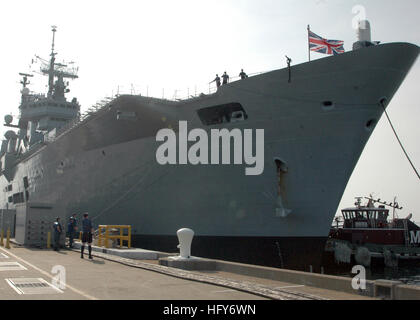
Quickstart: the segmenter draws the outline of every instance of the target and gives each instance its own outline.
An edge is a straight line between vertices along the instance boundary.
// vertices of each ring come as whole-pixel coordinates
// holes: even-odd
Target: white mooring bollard
[[[191,258],[191,246],[192,240],[194,236],[194,231],[190,229],[186,228],[183,228],[179,230],[178,229],[177,234],[179,242],[178,248],[180,249],[180,258],[188,259]]]

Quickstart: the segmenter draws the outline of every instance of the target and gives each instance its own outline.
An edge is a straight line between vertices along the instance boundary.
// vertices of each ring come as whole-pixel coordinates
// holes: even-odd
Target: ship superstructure
[[[19,129],[17,134],[12,130],[7,131],[1,147],[1,172],[8,181],[13,178],[13,169],[19,156],[29,151],[38,145],[54,137],[56,130],[60,128],[70,121],[80,117],[80,105],[75,97],[69,102],[64,95],[70,91],[68,87],[69,83],[66,79],[76,79],[78,76],[75,68],[69,68],[66,64],[56,62],[56,57],[57,53],[54,51],[56,27],[52,26],[53,35],[51,52],[49,61],[45,60],[38,56],[37,57],[42,63],[40,70],[44,75],[48,76],[48,90],[47,94],[32,93],[28,86],[30,83],[29,79],[34,75],[27,73],[18,73],[22,76],[21,103],[19,107],[20,114],[18,125],[12,125],[13,117],[8,114],[5,118],[5,126]]]

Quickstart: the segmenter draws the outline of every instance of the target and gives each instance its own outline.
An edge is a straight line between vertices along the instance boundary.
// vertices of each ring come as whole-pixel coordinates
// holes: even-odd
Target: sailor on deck
[[[241,73],[239,75],[242,80],[249,77],[248,76],[243,70],[244,69],[241,69]]]
[[[222,76],[223,80],[223,85],[227,84],[229,81],[229,77],[226,72],[226,70]]]

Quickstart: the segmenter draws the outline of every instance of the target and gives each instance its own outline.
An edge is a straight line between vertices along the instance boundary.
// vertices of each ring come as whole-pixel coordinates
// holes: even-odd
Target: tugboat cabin
[[[338,226],[332,227],[329,237],[335,239],[347,241],[355,245],[372,244],[410,246],[420,246],[420,228],[414,222],[410,221],[411,215],[406,218],[396,218],[394,213],[392,219],[388,220],[389,216],[389,210],[383,205],[375,207],[374,203],[379,201],[368,198],[369,202],[363,207],[359,198],[354,207],[343,209],[342,214],[344,220],[341,227]],[[396,204],[385,204],[395,209],[402,209]]]

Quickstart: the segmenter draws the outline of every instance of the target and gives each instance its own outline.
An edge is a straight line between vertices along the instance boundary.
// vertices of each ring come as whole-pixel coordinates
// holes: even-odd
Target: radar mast
[[[65,93],[70,90],[66,90],[66,86],[63,80],[65,78],[75,79],[78,78],[77,74],[77,70],[69,68],[66,64],[59,63],[55,63],[56,59],[57,52],[54,51],[55,43],[55,34],[57,30],[57,26],[52,26],[53,38],[52,36],[51,57],[49,63],[41,58],[37,56],[43,63],[43,65],[41,68],[41,72],[46,75],[48,75],[48,89],[47,98],[53,98],[63,99]],[[54,84],[55,77],[58,78],[56,83]]]

